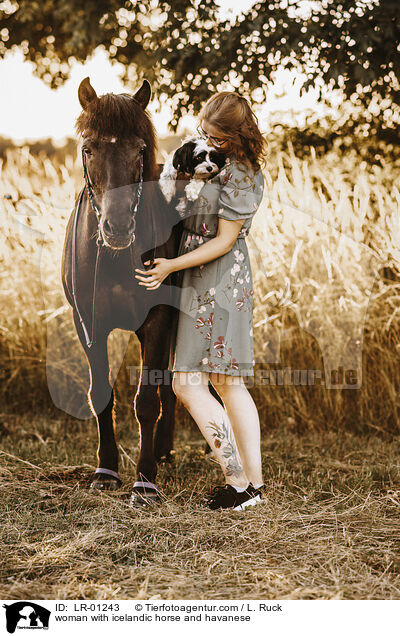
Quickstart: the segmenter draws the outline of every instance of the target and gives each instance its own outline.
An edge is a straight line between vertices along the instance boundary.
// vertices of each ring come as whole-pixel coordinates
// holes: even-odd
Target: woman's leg
[[[211,373],[210,380],[223,401],[226,410],[233,429],[238,449],[242,461],[244,472],[255,487],[263,485],[260,440],[260,423],[257,408],[241,376],[230,376],[225,374]]]
[[[226,411],[218,401],[211,394],[208,387],[208,373],[202,372],[181,372],[175,371],[173,378],[173,389],[178,398],[182,402],[198,425],[202,434],[212,449],[215,457],[222,469],[227,483],[240,488],[248,487],[249,480],[243,468],[230,421]]]

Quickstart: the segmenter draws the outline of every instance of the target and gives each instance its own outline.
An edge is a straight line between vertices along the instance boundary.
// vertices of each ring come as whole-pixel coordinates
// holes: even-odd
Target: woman
[[[252,316],[253,303],[252,274],[245,237],[262,199],[264,182],[259,161],[264,163],[265,141],[257,125],[257,119],[246,99],[233,92],[225,91],[212,96],[203,107],[199,115],[201,133],[215,149],[228,155],[225,165],[217,175],[205,183],[184,221],[184,228],[178,256],[172,259],[156,258],[154,269],[137,271],[136,279],[149,290],[156,289],[171,272],[182,270],[182,292],[179,318],[171,351],[169,368],[173,373],[173,390],[191,414],[211,448],[223,471],[226,483],[213,489],[207,499],[207,504],[211,510],[222,508],[240,510],[261,501],[262,477],[259,418],[255,404],[243,381],[244,375],[254,375]],[[224,402],[225,409],[211,394],[208,387],[209,379]]]

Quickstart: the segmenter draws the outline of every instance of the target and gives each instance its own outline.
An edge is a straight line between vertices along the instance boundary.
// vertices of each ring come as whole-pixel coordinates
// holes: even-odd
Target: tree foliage
[[[396,0],[270,0],[255,3],[251,9],[238,15],[235,21],[219,20],[219,6],[212,0],[174,0],[169,3],[159,0],[144,0],[137,2],[118,0],[7,0],[0,2],[0,57],[14,46],[20,47],[26,59],[33,62],[36,74],[53,87],[60,85],[68,78],[72,60],[84,61],[100,46],[109,53],[110,59],[123,64],[123,80],[134,89],[142,77],[149,79],[154,91],[171,99],[174,115],[170,125],[174,131],[182,114],[198,112],[202,103],[216,90],[225,89],[230,81],[238,92],[257,102],[262,102],[278,68],[296,69],[306,74],[303,92],[311,86],[320,87],[320,99],[326,99],[330,89],[340,89],[355,107],[353,114],[359,112],[364,126],[398,127],[400,120],[400,1]]]

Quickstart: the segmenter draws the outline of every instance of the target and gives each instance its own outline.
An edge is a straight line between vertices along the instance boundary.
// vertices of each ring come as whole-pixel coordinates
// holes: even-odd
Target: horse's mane
[[[78,134],[92,134],[98,137],[109,137],[126,138],[137,136],[145,140],[146,146],[144,154],[145,163],[144,180],[149,181],[157,180],[158,175],[158,167],[156,161],[156,132],[148,114],[133,96],[123,93],[119,94],[107,93],[99,97],[88,104],[87,109],[82,111],[78,117],[74,128]]]

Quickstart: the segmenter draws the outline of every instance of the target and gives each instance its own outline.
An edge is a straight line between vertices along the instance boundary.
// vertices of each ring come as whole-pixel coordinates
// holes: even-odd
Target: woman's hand
[[[154,261],[155,266],[149,270],[142,270],[136,267],[135,271],[145,275],[145,277],[135,274],[135,276],[140,282],[137,284],[148,287],[146,289],[157,289],[168,275],[174,271],[174,270],[171,264],[172,259],[160,258],[155,258]],[[146,265],[151,261],[146,261],[145,264]]]

